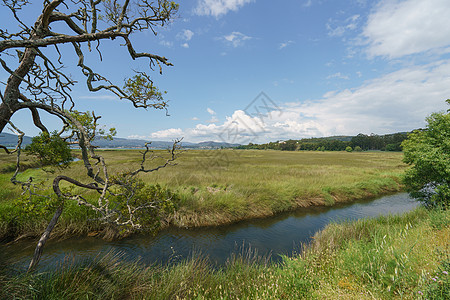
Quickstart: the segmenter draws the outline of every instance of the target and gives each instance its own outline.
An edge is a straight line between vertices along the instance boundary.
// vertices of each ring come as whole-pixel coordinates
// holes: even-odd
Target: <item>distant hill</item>
[[[116,148],[120,149],[127,148],[144,148],[146,142],[151,142],[149,147],[153,149],[166,149],[172,146],[174,142],[162,141],[149,141],[137,139],[114,138],[112,141],[106,140],[101,138],[97,138],[93,144],[101,148]],[[184,142],[184,140],[181,144],[183,148],[188,149],[209,149],[230,148],[239,146],[239,144],[233,144],[216,142],[210,141],[198,143]],[[0,145],[3,145],[7,147],[15,147],[17,143],[17,136],[13,134],[5,133],[0,133]],[[31,137],[24,136],[22,146],[25,146],[31,143]]]
[[[114,138],[112,141],[101,138],[96,138],[94,145],[100,148],[144,148],[146,143],[150,142],[145,140],[136,139]],[[156,149],[165,149],[172,146],[173,142],[155,141],[151,141],[149,148]]]
[[[194,144],[189,148],[207,149],[229,148],[240,146],[240,144],[232,144],[223,142],[205,141],[207,142],[202,142],[195,144]]]
[[[0,145],[2,145],[8,147],[15,147],[17,144],[18,140],[18,136],[14,134],[4,133],[0,133]],[[22,146],[27,145],[31,143],[31,137],[23,136]]]

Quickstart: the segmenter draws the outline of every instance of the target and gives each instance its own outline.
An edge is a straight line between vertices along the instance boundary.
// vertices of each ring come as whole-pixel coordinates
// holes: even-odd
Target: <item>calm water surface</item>
[[[279,260],[281,255],[290,255],[297,250],[301,244],[309,242],[314,234],[331,222],[337,222],[405,212],[415,208],[419,204],[405,193],[382,197],[371,201],[359,202],[347,205],[340,205],[332,207],[317,207],[307,208],[269,218],[247,221],[227,226],[193,229],[179,229],[173,228],[162,231],[156,237],[140,235],[136,235],[119,241],[108,242],[94,237],[73,238],[61,241],[49,241],[45,247],[40,264],[41,268],[53,266],[69,255],[79,259],[96,256],[111,251],[123,253],[124,259],[135,260],[139,257],[144,264],[175,262],[187,257],[194,251],[208,256],[213,263],[220,265],[226,262],[231,254],[250,248],[257,251],[259,255],[271,255],[272,260]],[[10,264],[20,269],[25,267],[29,261],[34,250],[36,241],[24,241],[16,244],[0,246],[1,256]]]

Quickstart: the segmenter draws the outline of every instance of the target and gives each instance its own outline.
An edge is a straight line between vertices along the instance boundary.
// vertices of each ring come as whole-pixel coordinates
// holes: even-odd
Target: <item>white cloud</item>
[[[330,19],[327,23],[326,27],[328,31],[328,35],[332,37],[340,37],[344,35],[347,31],[352,31],[356,30],[358,26],[358,22],[360,18],[360,15],[354,15],[350,17],[349,17],[343,21],[339,21]]]
[[[173,42],[169,41],[162,40],[161,42],[160,40],[160,44],[166,47],[172,48],[171,47],[173,46]]]
[[[288,46],[293,43],[294,43],[294,42],[290,40],[286,42],[280,44],[279,48],[280,50]]]
[[[207,108],[207,112],[211,115],[211,119],[206,122],[209,123],[215,123],[219,122],[219,120],[216,116],[216,112],[210,108]]]
[[[342,26],[338,26],[334,28],[331,27],[333,26],[329,23],[327,23],[326,26],[328,31],[328,35],[333,37],[336,36],[342,36],[345,32],[345,28]]]
[[[327,79],[330,79],[335,78],[348,80],[349,78],[348,76],[341,73],[342,72],[339,72],[335,73],[331,75],[327,76]]]
[[[367,53],[371,56],[385,56],[391,58],[396,58],[411,54],[419,53],[434,49],[446,47],[450,45],[450,1],[446,0],[411,0],[401,1],[397,0],[391,1],[383,0],[376,7],[369,17],[362,34],[368,45]]]
[[[308,0],[302,5],[305,7],[311,7],[312,5],[312,0]]]
[[[450,61],[442,61],[422,66],[416,66],[403,69],[366,82],[362,85],[353,89],[327,92],[321,99],[279,104],[282,113],[272,112],[262,118],[255,116],[250,116],[241,110],[234,111],[223,123],[199,124],[194,127],[183,130],[179,129],[172,129],[155,133],[158,138],[165,136],[172,138],[184,136],[186,141],[200,141],[211,140],[245,144],[252,142],[258,143],[282,139],[339,135],[355,135],[359,133],[374,133],[381,134],[412,130],[424,126],[424,118],[432,112],[447,109],[444,101],[450,93]]]
[[[180,128],[172,128],[170,129],[162,130],[155,132],[150,135],[150,138],[155,139],[161,139],[165,140],[170,139],[180,138],[184,136],[184,133],[182,129]]]
[[[145,140],[149,138],[147,136],[137,135],[131,135],[126,138],[130,139],[134,139]]]
[[[253,38],[239,32],[232,32],[232,33],[223,37],[224,40],[235,48],[243,45],[246,40],[249,40]]]
[[[219,119],[215,116],[214,115],[210,118],[212,119],[207,120],[207,123],[215,123],[219,122]]]
[[[217,17],[224,15],[230,11],[236,11],[243,6],[248,3],[254,2],[252,0],[199,0],[195,9],[195,13],[199,15],[209,15]]]
[[[196,121],[200,120],[199,119],[198,117],[192,117],[191,120]]]
[[[184,48],[189,48],[189,44],[188,43],[184,43],[180,46]]]
[[[186,41],[190,41],[194,35],[194,34],[195,33],[188,29],[182,29],[184,30],[177,34],[177,39]]]

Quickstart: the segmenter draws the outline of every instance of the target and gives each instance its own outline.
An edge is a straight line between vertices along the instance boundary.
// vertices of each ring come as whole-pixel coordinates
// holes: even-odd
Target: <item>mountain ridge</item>
[[[146,143],[149,143],[149,148],[154,149],[166,149],[172,147],[173,142],[165,141],[149,141],[138,139],[114,138],[110,141],[102,138],[96,138],[93,144],[99,148],[116,149],[133,148],[140,149],[144,148]],[[239,146],[241,144],[233,144],[222,142],[206,141],[204,142],[195,143],[189,142],[182,142],[181,145],[186,149],[210,149],[227,148],[231,148]],[[0,145],[8,147],[15,147],[17,143],[17,135],[13,134],[5,133],[0,133]],[[24,135],[23,139],[22,146],[25,146],[31,143],[32,138]]]

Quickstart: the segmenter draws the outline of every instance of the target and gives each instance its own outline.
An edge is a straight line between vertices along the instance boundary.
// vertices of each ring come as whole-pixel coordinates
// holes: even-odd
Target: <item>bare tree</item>
[[[81,150],[83,163],[90,183],[82,183],[68,176],[61,175],[54,178],[52,187],[59,200],[60,204],[48,226],[38,243],[34,256],[29,267],[30,271],[36,266],[42,253],[42,249],[64,208],[64,201],[73,200],[92,209],[98,213],[103,221],[133,228],[140,228],[138,214],[144,209],[157,209],[159,204],[150,201],[132,205],[130,200],[135,195],[136,183],[135,176],[142,172],[152,172],[170,164],[176,159],[179,141],[175,141],[169,156],[160,165],[146,168],[146,161],[156,156],[147,148],[143,153],[142,162],[138,169],[119,176],[112,177],[109,173],[104,158],[96,152],[92,143],[96,135],[104,133],[97,127],[99,117],[90,112],[80,112],[75,109],[75,102],[71,95],[72,88],[76,83],[69,74],[65,73],[64,59],[69,55],[76,58],[78,67],[85,78],[86,84],[90,92],[109,91],[122,100],[130,101],[135,108],[145,108],[166,109],[167,103],[146,72],[138,72],[126,81],[123,87],[114,84],[104,76],[98,73],[85,62],[85,52],[95,52],[102,61],[102,42],[108,40],[126,48],[131,59],[142,59],[147,61],[150,71],[156,67],[162,73],[162,66],[172,66],[165,57],[150,53],[136,51],[130,38],[136,32],[149,31],[155,34],[157,28],[170,22],[178,10],[178,5],[172,1],[161,0],[153,1],[143,0],[125,1],[109,0],[44,0],[41,13],[33,25],[20,14],[22,10],[31,4],[26,0],[3,0],[3,10],[9,10],[17,24],[18,29],[13,32],[7,28],[0,29],[0,65],[10,75],[6,83],[1,82],[0,97],[0,133],[8,126],[18,134],[18,142],[16,148],[12,151],[0,145],[8,154],[17,154],[17,168],[11,179],[12,183],[21,185],[24,190],[33,194],[33,179],[24,182],[17,179],[20,163],[23,132],[10,120],[16,112],[24,109],[31,111],[33,124],[50,138],[50,132],[40,118],[41,113],[49,114],[61,119],[63,126],[60,131],[51,134],[67,143],[77,144]],[[61,191],[60,184],[63,180],[80,188],[98,191],[98,199],[94,202],[86,199],[81,195]],[[123,202],[122,209],[117,209],[117,205],[112,205],[110,198],[122,196]],[[48,52],[57,53],[56,58]]]

